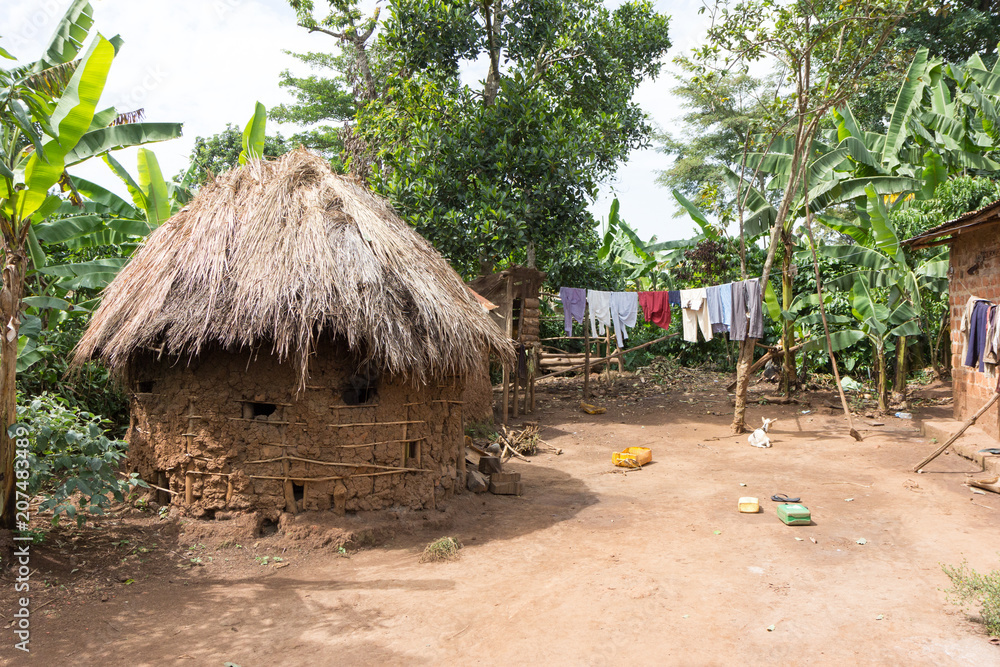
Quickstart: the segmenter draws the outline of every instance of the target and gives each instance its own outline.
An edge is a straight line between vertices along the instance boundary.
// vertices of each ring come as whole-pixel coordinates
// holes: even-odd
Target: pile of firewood
[[[470,437],[466,436],[466,483],[468,490],[477,493],[489,492],[500,495],[522,495],[524,487],[518,472],[505,472],[502,465],[513,457],[528,461],[526,457],[544,451],[561,454],[562,450],[550,445],[539,437],[537,424],[528,424],[522,431],[516,432],[502,426],[489,446],[484,449],[477,447]]]
[[[501,427],[501,432],[497,433],[493,444],[498,446],[500,455],[505,462],[514,456],[523,459],[528,456],[532,456],[541,452],[550,452],[559,455],[563,450],[550,445],[540,438],[538,426],[534,424],[529,424],[519,432],[509,430],[505,425]]]

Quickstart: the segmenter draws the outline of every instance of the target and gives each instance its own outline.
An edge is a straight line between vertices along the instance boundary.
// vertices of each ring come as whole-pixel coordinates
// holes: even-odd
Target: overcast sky
[[[303,75],[309,70],[282,51],[332,51],[335,39],[318,33],[310,34],[295,25],[294,11],[282,0],[93,0],[96,29],[106,36],[120,35],[126,43],[114,64],[102,101],[120,111],[144,108],[147,120],[184,122],[184,138],[151,146],[168,178],[185,168],[194,138],[218,133],[229,121],[242,127],[252,114],[257,100],[269,108],[290,100],[290,95],[278,87],[278,74],[286,68]],[[645,240],[655,234],[662,240],[692,236],[696,226],[687,218],[673,218],[677,207],[669,191],[654,184],[656,171],[665,167],[669,159],[653,150],[637,151],[603,187],[600,198],[591,206],[596,218],[604,219],[615,195],[620,199],[622,217],[636,228]],[[658,0],[657,9],[672,16],[670,34],[673,45],[660,79],[642,83],[635,97],[657,126],[670,129],[681,113],[669,91],[673,84],[671,59],[679,53],[690,51],[703,37],[707,21],[696,13],[702,0]],[[0,44],[14,55],[27,60],[37,59],[70,0],[7,1],[0,4]],[[117,180],[99,160],[73,171],[111,187]],[[135,171],[135,151],[121,151],[117,156],[128,169]],[[296,128],[269,123],[268,131],[290,135]],[[606,0],[612,7],[620,2]]]

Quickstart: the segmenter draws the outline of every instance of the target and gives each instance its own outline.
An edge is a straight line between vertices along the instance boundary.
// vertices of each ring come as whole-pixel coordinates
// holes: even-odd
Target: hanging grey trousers
[[[762,299],[760,281],[757,278],[745,281],[732,283],[732,318],[730,328],[730,340],[744,340],[748,338],[758,339],[763,338]]]

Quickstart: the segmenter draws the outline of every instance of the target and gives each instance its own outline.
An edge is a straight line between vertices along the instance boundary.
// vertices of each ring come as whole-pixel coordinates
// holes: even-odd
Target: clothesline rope
[[[588,309],[592,337],[597,337],[613,327],[619,348],[623,348],[628,336],[628,328],[635,326],[637,315],[641,308],[645,320],[668,330],[671,322],[671,306],[680,306],[683,323],[683,339],[690,342],[697,342],[699,328],[705,341],[711,340],[714,333],[728,333],[731,341],[763,337],[763,309],[761,287],[758,277],[714,286],[681,290],[620,292],[563,287],[558,292],[562,304],[566,339],[572,339],[572,325],[575,320],[586,327],[585,314]]]

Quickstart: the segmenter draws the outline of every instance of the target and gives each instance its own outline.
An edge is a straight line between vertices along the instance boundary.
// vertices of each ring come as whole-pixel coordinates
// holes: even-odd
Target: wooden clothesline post
[[[506,300],[504,317],[505,321],[505,333],[508,340],[512,337],[512,277],[508,275],[506,279]],[[502,423],[506,424],[508,420],[509,390],[509,369],[505,363],[502,369],[503,391],[503,407]]]

